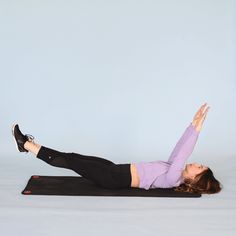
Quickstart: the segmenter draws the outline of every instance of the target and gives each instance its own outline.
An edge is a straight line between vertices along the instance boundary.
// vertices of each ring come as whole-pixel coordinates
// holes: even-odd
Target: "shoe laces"
[[[28,141],[33,142],[34,138],[35,137],[29,134],[25,134],[25,135],[28,140]]]

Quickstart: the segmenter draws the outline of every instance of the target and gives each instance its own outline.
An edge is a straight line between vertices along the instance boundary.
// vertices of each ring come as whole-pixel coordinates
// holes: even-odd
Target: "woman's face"
[[[192,179],[194,179],[196,175],[200,174],[202,172],[207,169],[208,169],[208,167],[197,163],[189,163],[191,164],[187,164],[185,169],[186,171],[187,176],[191,178]]]

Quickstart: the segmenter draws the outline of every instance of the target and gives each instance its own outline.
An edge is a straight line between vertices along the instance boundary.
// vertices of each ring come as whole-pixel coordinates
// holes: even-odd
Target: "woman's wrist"
[[[192,123],[191,121],[191,124],[197,132],[200,132],[201,130],[201,125],[200,125],[193,121]]]

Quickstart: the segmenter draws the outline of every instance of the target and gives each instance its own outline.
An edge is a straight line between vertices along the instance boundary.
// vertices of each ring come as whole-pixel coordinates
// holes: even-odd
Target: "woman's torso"
[[[130,164],[131,180],[131,187],[139,187],[140,181],[138,174],[137,169],[134,164]]]

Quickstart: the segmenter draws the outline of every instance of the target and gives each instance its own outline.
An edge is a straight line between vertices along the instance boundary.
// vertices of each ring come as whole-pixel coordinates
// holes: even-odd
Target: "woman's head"
[[[196,176],[200,174],[204,171],[208,169],[208,167],[197,163],[190,163],[192,164],[187,164],[183,172],[183,177],[188,179],[193,180],[197,177]]]
[[[187,164],[186,167],[183,172],[182,175],[184,179],[184,183],[174,189],[177,191],[182,191],[198,193],[204,193],[211,194],[220,192],[222,188],[220,182],[216,179],[215,178],[212,171],[209,167],[201,165],[202,164],[193,163],[191,164]]]

